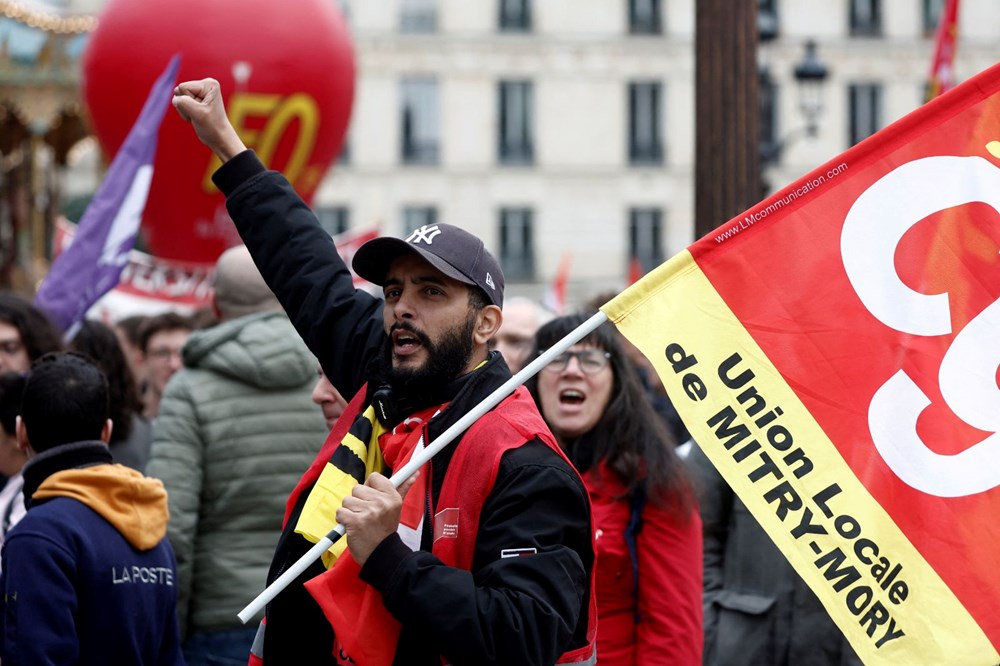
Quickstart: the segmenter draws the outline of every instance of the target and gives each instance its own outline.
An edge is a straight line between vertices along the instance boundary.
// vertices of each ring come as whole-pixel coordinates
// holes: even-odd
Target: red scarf
[[[526,389],[520,387],[499,406],[480,418],[462,437],[449,464],[448,471],[443,481],[433,528],[435,539],[432,552],[446,565],[471,570],[481,509],[493,486],[502,456],[508,451],[537,437],[559,456],[565,458],[542,419]],[[351,557],[341,557],[331,569],[307,582],[305,586],[323,610],[337,637],[334,654],[338,664],[353,664],[357,666],[391,666],[395,655],[401,626],[385,609],[379,593],[360,580],[360,568]],[[563,654],[556,662],[562,664],[593,663],[594,643],[596,636],[596,604],[592,569],[587,607],[588,619],[587,645]],[[387,433],[380,441],[386,461],[393,469],[399,469],[410,457],[420,438],[416,436],[400,444],[390,440]],[[419,479],[404,501],[404,514],[409,498],[420,499],[419,516],[423,516],[430,464],[421,470],[422,488]],[[423,435],[427,428],[420,426],[415,431]]]
[[[373,665],[391,665],[395,654],[400,628],[398,621],[385,609],[379,593],[360,579],[360,567],[346,551],[328,571],[307,582],[304,586],[320,604],[334,629],[335,635],[334,655],[338,664]],[[379,445],[387,465],[396,471],[406,464],[417,449],[424,447],[425,423],[446,406],[440,405],[420,411],[380,438]],[[421,468],[420,474],[404,499],[400,520],[400,536],[411,549],[419,549],[430,468],[429,462]]]

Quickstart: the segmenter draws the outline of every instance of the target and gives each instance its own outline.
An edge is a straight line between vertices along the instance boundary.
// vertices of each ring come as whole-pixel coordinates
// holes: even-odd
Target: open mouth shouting
[[[547,423],[558,439],[575,438],[587,433],[599,422],[609,402],[615,376],[608,364],[600,364],[595,370],[592,348],[585,346],[570,348],[568,355],[571,360],[551,364],[538,373],[537,390],[541,409]]]
[[[409,324],[404,323],[393,326],[390,335],[392,342],[392,351],[394,359],[400,360],[404,360],[416,354],[421,348],[430,346],[430,342],[426,335],[416,330]]]
[[[573,388],[567,388],[559,392],[559,401],[562,406],[572,408],[582,406],[586,399],[586,395],[580,390]]]
[[[587,432],[597,424],[607,404],[611,381],[605,386],[588,378],[582,381],[565,379],[554,381],[548,376],[542,376],[539,383],[539,391],[543,414],[552,431],[557,437],[577,437]]]

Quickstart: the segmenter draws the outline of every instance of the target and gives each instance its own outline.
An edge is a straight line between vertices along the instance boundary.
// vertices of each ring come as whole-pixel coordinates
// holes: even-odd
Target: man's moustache
[[[425,347],[431,347],[432,343],[429,337],[409,322],[400,322],[391,326],[389,331],[390,337],[396,330],[402,330],[413,334]]]

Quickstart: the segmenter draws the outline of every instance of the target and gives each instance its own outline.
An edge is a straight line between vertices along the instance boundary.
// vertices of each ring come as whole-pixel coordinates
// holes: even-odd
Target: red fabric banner
[[[942,93],[946,92],[955,86],[956,82],[954,67],[958,30],[958,0],[947,0],[941,12],[935,37],[935,46],[928,83],[927,100],[932,99]]]
[[[1000,388],[998,384],[1000,312],[1000,66],[995,66],[924,106],[712,232],[601,308],[652,361],[695,439],[818,596],[867,664],[997,664],[1000,641],[1000,578],[996,574],[1000,542]]]

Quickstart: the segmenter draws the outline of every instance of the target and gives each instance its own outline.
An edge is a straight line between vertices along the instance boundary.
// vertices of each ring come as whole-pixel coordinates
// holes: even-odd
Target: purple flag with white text
[[[106,177],[88,206],[81,220],[72,246],[56,259],[35,298],[35,305],[44,310],[68,337],[72,337],[91,305],[118,283],[136,239],[152,178],[159,129],[171,99],[181,57],[176,54],[154,85],[139,116],[112,162]]]

